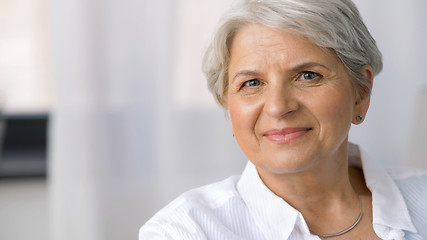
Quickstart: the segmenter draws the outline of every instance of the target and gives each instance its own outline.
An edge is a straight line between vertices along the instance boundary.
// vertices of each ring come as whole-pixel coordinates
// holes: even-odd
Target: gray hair
[[[228,68],[230,57],[230,46],[235,35],[242,27],[252,24],[257,24],[294,33],[305,37],[310,41],[322,48],[332,50],[342,62],[348,73],[357,92],[363,97],[371,92],[370,82],[360,72],[365,65],[371,65],[375,77],[382,69],[382,56],[373,38],[364,24],[354,3],[350,0],[244,0],[234,6],[222,16],[212,41],[206,51],[203,60],[202,69],[207,79],[209,89],[219,104],[225,109],[227,108],[224,97],[228,90]]]

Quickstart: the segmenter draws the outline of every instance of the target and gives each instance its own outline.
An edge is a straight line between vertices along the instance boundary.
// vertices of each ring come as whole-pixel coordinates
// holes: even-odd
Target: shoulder
[[[411,198],[417,196],[425,196],[427,200],[427,170],[408,168],[404,168],[390,167],[386,169],[406,199],[407,198]]]
[[[412,168],[400,167],[389,167],[388,166],[387,171],[396,181],[408,179],[422,179],[426,177],[427,177],[427,170],[421,169]]]
[[[405,199],[411,201],[419,201],[426,202],[422,199],[427,199],[427,170],[416,169],[410,168],[404,168],[390,167],[386,169],[400,190]],[[419,198],[423,196],[425,198]]]
[[[236,187],[240,176],[232,176],[223,181],[211,184],[185,192],[153,216],[140,230],[139,235],[140,239],[172,239],[176,237],[186,239],[203,239],[203,224],[207,224],[214,219],[221,221],[222,216],[227,214],[230,209],[233,209],[233,205],[241,205],[242,201]]]
[[[411,216],[413,223],[419,232],[422,236],[427,236],[427,229],[424,228],[427,226],[427,170],[404,168],[389,168],[388,171],[391,176],[394,180],[402,195],[405,200],[409,213]]]

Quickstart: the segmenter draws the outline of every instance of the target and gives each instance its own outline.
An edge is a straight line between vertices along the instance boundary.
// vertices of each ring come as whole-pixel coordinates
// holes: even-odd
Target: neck
[[[322,229],[320,226],[317,228],[318,222],[342,221],[342,216],[348,216],[351,220],[358,214],[359,208],[359,203],[357,195],[350,182],[347,158],[347,144],[343,144],[333,155],[316,160],[314,165],[309,168],[294,173],[276,174],[268,173],[262,170],[258,169],[259,175],[267,187],[293,207],[301,212],[310,227],[315,226],[314,228]]]

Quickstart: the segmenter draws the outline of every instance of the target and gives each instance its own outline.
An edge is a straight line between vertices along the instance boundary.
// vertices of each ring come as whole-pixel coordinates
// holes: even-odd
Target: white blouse
[[[298,211],[268,189],[261,180],[254,165],[249,162],[241,176],[233,176],[223,181],[192,190],[183,194],[157,213],[139,231],[139,240],[166,239],[198,240],[209,239],[222,239],[227,240],[240,239],[251,240],[316,239],[320,239],[316,236],[311,234],[303,217]],[[376,233],[381,239],[397,239],[419,240],[427,239],[427,171],[408,169],[385,169],[362,152],[361,154],[363,171],[367,185],[372,193],[373,209],[373,226]]]

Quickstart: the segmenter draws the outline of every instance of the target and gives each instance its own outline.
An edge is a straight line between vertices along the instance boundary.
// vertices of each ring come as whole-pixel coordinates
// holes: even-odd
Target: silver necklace
[[[356,193],[360,204],[360,212],[358,217],[354,223],[349,227],[344,230],[337,233],[329,234],[320,234],[314,231],[310,230],[311,233],[319,236],[323,238],[326,238],[335,237],[346,233],[353,229],[360,221],[363,215],[362,209],[362,205],[359,194]]]

